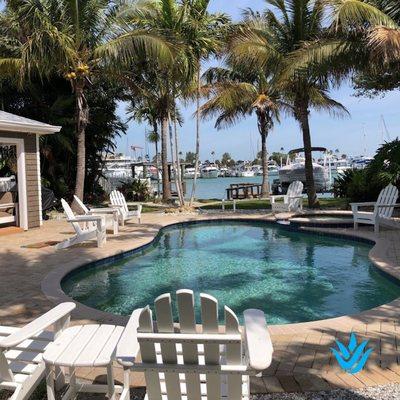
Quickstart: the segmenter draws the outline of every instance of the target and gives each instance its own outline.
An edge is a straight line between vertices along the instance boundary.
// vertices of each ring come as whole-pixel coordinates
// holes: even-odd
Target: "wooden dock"
[[[226,198],[229,200],[248,199],[259,198],[261,194],[261,190],[262,184],[240,183],[237,184],[231,184],[229,188],[226,189],[226,194],[227,194]]]

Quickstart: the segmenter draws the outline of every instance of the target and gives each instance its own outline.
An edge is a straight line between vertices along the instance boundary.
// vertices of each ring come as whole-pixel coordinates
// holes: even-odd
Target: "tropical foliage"
[[[383,144],[378,151],[371,163],[364,170],[352,170],[348,171],[342,176],[335,180],[334,189],[335,196],[347,198],[353,201],[375,201],[381,190],[390,183],[396,185],[400,190],[400,139],[395,139],[394,141]]]
[[[255,117],[261,140],[261,156],[263,167],[263,195],[268,196],[267,140],[282,112],[297,120],[304,146],[308,200],[311,207],[318,206],[313,176],[311,112],[327,111],[334,116],[346,116],[347,110],[329,95],[331,87],[340,85],[343,80],[351,79],[358,95],[377,95],[400,87],[400,8],[398,0],[265,0],[265,11],[246,10],[241,21],[233,24],[227,15],[209,12],[210,0],[9,0],[0,15],[0,107],[4,110],[64,127],[60,134],[41,139],[42,169],[45,183],[60,196],[70,197],[74,194],[94,198],[101,194],[99,182],[104,154],[115,150],[115,138],[126,132],[126,124],[116,115],[119,101],[129,102],[127,117],[149,125],[148,139],[155,147],[157,168],[161,163],[163,202],[171,199],[168,165],[171,160],[175,172],[180,169],[181,155],[179,144],[180,127],[183,122],[181,107],[189,102],[195,102],[196,130],[194,140],[194,151],[186,157],[198,167],[201,144],[201,115],[205,118],[215,118],[217,128],[229,127],[242,118]],[[365,185],[376,185],[365,196],[369,196],[387,181],[398,182],[398,165],[392,156],[397,156],[398,143],[394,142],[383,146],[367,171],[350,173],[335,185],[339,196],[363,196]],[[175,174],[177,195],[182,206],[185,202],[180,174]],[[202,65],[213,56],[213,66],[202,75]],[[194,182],[190,203],[195,199],[196,182]],[[230,157],[225,156],[222,164],[227,165]]]

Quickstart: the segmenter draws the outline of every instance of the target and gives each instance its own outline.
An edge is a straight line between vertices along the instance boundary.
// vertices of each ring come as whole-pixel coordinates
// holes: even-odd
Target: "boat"
[[[279,175],[279,170],[278,166],[274,165],[268,165],[268,175],[271,177],[276,177],[276,179]]]
[[[193,179],[196,177],[194,176],[199,177],[199,173],[196,174],[196,169],[193,167],[189,167],[185,169],[184,174],[184,179]]]
[[[255,171],[250,167],[245,167],[239,172],[239,176],[242,177],[254,177],[255,175]]]
[[[354,158],[352,162],[352,165],[353,169],[358,169],[356,170],[364,169],[370,164],[373,159],[372,157],[360,156],[361,157]]]
[[[217,167],[210,165],[209,166],[205,166],[201,168],[200,175],[201,178],[206,179],[218,178],[219,174],[219,170]]]
[[[305,165],[305,158],[297,156],[291,163],[290,159],[290,155],[299,153],[304,152],[304,149],[293,149],[288,154],[288,161],[287,165],[279,169],[279,178],[280,182],[283,187],[288,187],[292,182],[297,181],[301,181],[304,185],[306,184]],[[329,186],[329,173],[328,168],[317,163],[313,161],[313,171],[315,187],[317,191],[322,191],[326,190]],[[311,151],[319,151],[326,152],[326,149],[321,147],[314,147]]]
[[[229,173],[230,173],[229,169],[225,167],[221,167],[219,170],[219,177],[226,177],[230,176]]]

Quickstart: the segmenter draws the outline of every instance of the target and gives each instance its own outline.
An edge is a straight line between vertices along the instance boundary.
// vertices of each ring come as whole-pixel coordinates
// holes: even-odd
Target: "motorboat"
[[[373,159],[372,157],[361,156],[361,157],[354,158],[352,163],[352,167],[357,170],[364,169],[370,164]]]
[[[196,177],[194,176],[199,177],[199,173],[197,172],[196,174],[196,169],[193,167],[189,167],[185,169],[184,174],[184,179],[193,179]]]
[[[251,167],[245,167],[239,172],[239,176],[242,177],[254,177],[256,174],[253,168]]]
[[[302,149],[296,149],[289,152],[288,157],[287,165],[279,169],[279,179],[282,186],[285,187],[289,186],[291,182],[297,181],[301,181],[304,185],[306,184],[305,163],[305,158],[303,157],[296,156],[294,160],[290,162],[290,155],[297,154],[305,151]],[[313,171],[315,187],[317,191],[322,191],[326,190],[329,186],[329,173],[328,168],[317,163],[313,161]],[[326,148],[316,147],[311,149],[314,151],[319,151],[326,152]]]
[[[200,175],[201,178],[206,179],[218,178],[219,174],[219,170],[216,166],[208,165],[210,166],[205,166],[201,168]]]

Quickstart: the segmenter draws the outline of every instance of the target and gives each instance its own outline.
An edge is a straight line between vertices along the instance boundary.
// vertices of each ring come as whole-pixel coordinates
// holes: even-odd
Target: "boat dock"
[[[261,190],[262,184],[246,183],[237,183],[229,185],[231,186],[226,189],[226,198],[229,200],[246,199],[259,198],[261,194]]]

